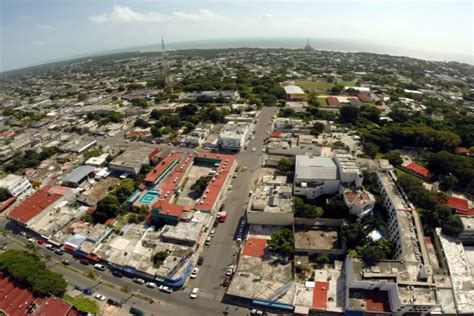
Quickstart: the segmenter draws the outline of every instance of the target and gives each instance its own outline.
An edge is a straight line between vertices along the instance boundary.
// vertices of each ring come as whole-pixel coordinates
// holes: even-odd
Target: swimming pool
[[[160,194],[159,190],[151,190],[147,192],[140,198],[139,202],[143,204],[151,204]]]

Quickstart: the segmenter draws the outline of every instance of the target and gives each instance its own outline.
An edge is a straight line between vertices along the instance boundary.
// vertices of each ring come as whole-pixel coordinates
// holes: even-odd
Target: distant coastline
[[[363,52],[381,54],[386,54],[396,56],[403,56],[434,61],[454,61],[474,65],[474,56],[468,54],[464,55],[456,54],[433,52],[421,51],[412,49],[391,47],[355,41],[345,40],[317,39],[311,39],[311,46],[317,50],[344,52]],[[171,51],[189,49],[213,49],[236,48],[279,48],[294,49],[303,48],[306,44],[306,38],[243,38],[241,39],[224,39],[202,40],[175,42],[166,42],[166,50]],[[27,65],[17,68],[4,70],[0,73],[10,72],[53,63],[101,55],[102,56],[116,53],[135,52],[133,51],[145,52],[162,51],[161,43],[155,44],[120,48],[97,52],[91,52],[52,60],[48,60],[38,64]]]

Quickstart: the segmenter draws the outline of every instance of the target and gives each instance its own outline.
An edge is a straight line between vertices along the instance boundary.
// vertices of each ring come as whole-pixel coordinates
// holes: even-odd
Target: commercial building
[[[186,135],[183,141],[183,144],[187,146],[194,147],[203,145],[205,141],[209,134],[209,128],[200,128],[198,127],[191,132]]]
[[[76,168],[67,175],[62,179],[62,184],[66,186],[73,187],[78,187],[81,183],[83,181],[91,175],[96,169],[95,167],[87,165],[83,165]]]
[[[276,131],[292,133],[295,132],[299,132],[303,127],[303,122],[301,119],[287,118],[281,118],[279,117],[274,120],[273,126],[273,130]]]
[[[337,172],[337,165],[331,158],[321,157],[300,156],[296,156],[295,164],[294,187],[294,194],[297,195],[303,196],[309,199],[313,199],[323,194],[330,195],[338,193],[340,183]]]
[[[287,85],[283,87],[285,91],[286,97],[286,99],[291,101],[294,100],[302,100],[304,99],[306,95],[304,91],[299,86],[293,85]]]
[[[220,146],[224,149],[235,151],[241,151],[245,146],[246,141],[250,133],[250,127],[248,123],[244,123],[228,122],[223,128],[219,135],[219,140]]]
[[[336,153],[334,156],[334,161],[337,166],[339,178],[341,185],[348,187],[352,187],[359,188],[362,186],[363,179],[363,175],[356,163],[356,158],[350,154],[342,153]]]
[[[293,212],[292,191],[291,186],[284,184],[274,184],[263,181],[251,195],[247,209],[247,220],[249,224],[274,225],[286,226],[293,224]],[[285,179],[284,183],[286,183],[286,176]]]
[[[31,184],[26,177],[12,174],[10,174],[5,177],[1,179],[0,180],[0,187],[6,189],[10,195],[17,197],[32,190],[32,188]]]
[[[103,165],[107,162],[107,158],[109,157],[109,154],[106,153],[99,156],[90,158],[84,163],[87,165],[95,167],[99,167]]]
[[[41,219],[41,213],[55,212],[56,209],[68,201],[74,200],[75,195],[70,188],[59,186],[54,186],[48,185],[33,194],[21,204],[10,212],[9,216],[7,217],[28,228]]]
[[[73,152],[79,154],[83,153],[97,144],[97,141],[93,139],[85,138],[79,138],[70,141],[64,145],[60,147],[62,151],[71,152]]]
[[[109,167],[114,171],[127,173],[135,175],[138,174],[142,166],[150,162],[150,155],[154,150],[154,148],[147,146],[138,146],[129,148],[124,152],[110,162]]]

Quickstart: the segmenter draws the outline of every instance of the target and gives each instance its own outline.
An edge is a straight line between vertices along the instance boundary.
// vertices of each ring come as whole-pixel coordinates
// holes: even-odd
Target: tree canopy
[[[273,251],[281,253],[285,255],[292,255],[294,251],[294,238],[292,230],[289,228],[282,228],[271,235],[271,239],[267,241],[267,246]]]

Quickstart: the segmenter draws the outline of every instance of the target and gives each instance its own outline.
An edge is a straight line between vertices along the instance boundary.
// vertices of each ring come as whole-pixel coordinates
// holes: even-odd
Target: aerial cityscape
[[[186,42],[184,37],[168,45],[167,31],[158,30],[147,42],[133,42],[140,49],[125,45],[98,52],[99,46],[73,54],[63,51],[61,58],[45,51],[38,56],[17,36],[18,47],[6,48],[12,34],[3,36],[0,75],[0,316],[35,315],[358,315],[474,315],[474,71],[472,50],[464,52],[468,59],[440,59],[370,50],[326,48],[317,35],[290,39],[230,39],[226,42]],[[208,17],[225,28],[232,16],[214,12],[220,8],[200,9],[196,14],[165,1],[162,10],[138,7],[139,3],[151,6],[148,1],[124,2],[128,5],[106,4],[112,12],[84,13],[89,24],[145,27],[182,19],[206,29]],[[42,31],[56,32],[58,27],[34,20],[45,12],[35,12],[33,1],[3,1],[0,10],[11,13],[0,26],[2,33],[11,29],[12,13],[18,14],[15,23],[36,23]],[[287,1],[253,4],[230,0],[235,16],[247,4],[256,11],[276,7],[257,22],[269,23],[285,10]],[[312,5],[328,11],[329,3],[315,1]],[[357,1],[366,5],[397,6],[390,0],[385,4]],[[83,1],[89,12],[93,1]],[[33,61],[22,59],[27,50]]]

